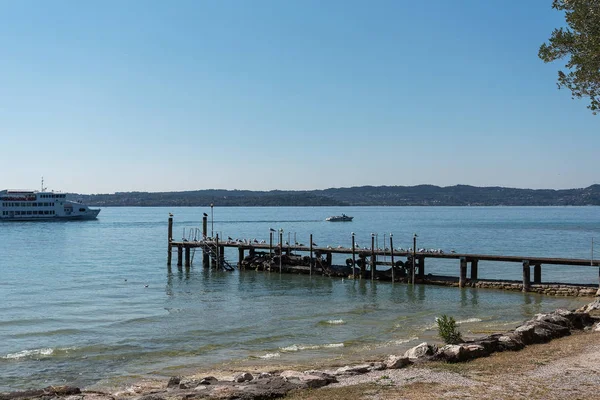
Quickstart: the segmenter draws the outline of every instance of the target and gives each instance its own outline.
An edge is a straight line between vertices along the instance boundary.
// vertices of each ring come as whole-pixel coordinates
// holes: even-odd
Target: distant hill
[[[586,188],[557,190],[545,189],[521,189],[498,187],[478,187],[463,185],[444,187],[428,185],[416,186],[366,186],[306,191],[278,191],[218,190],[214,189],[178,192],[119,192],[112,194],[98,194],[90,195],[68,194],[69,198],[81,200],[90,205],[97,206],[208,206],[212,203],[221,206],[571,206],[600,205],[600,185],[593,185]]]

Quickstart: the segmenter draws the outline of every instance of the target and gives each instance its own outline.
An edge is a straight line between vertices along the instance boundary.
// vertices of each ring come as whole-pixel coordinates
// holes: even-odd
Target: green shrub
[[[454,318],[444,314],[437,319],[438,331],[439,336],[443,339],[446,344],[460,344],[463,340],[461,334],[458,330],[456,322]]]

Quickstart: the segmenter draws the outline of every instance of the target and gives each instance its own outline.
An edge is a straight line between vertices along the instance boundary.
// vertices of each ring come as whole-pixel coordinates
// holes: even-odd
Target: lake
[[[213,208],[214,222],[209,208],[104,208],[96,221],[0,223],[0,392],[62,384],[102,388],[149,377],[166,377],[205,368],[256,363],[265,365],[300,362],[317,359],[359,360],[363,356],[409,348],[425,340],[436,340],[435,317],[445,313],[457,318],[462,333],[509,329],[535,314],[559,308],[575,309],[590,299],[544,297],[535,294],[365,281],[257,272],[220,272],[203,269],[199,254],[190,270],[166,269],[168,212],[174,213],[174,239],[179,239],[191,229],[201,227],[202,212],[209,213],[209,230],[225,237],[268,240],[270,229],[283,229],[284,240],[308,243],[310,233],[319,246],[350,246],[352,231],[361,247],[370,246],[371,234],[375,232],[379,247],[387,247],[390,233],[394,234],[394,247],[412,247],[413,233],[418,235],[417,247],[490,254],[582,258],[590,259],[592,237],[600,243],[600,207],[301,207]],[[543,281],[598,284],[598,268],[543,266]],[[479,262],[479,278],[521,279],[521,268],[519,264]],[[458,260],[427,260],[427,273],[458,276]],[[336,223],[324,222],[325,217],[343,213],[353,216],[353,222]],[[225,257],[236,263],[237,251],[230,248]],[[344,257],[333,261],[342,265]]]

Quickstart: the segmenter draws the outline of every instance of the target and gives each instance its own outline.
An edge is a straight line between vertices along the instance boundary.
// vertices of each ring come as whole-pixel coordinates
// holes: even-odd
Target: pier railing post
[[[215,240],[215,257],[216,259],[214,260],[215,268],[219,268],[220,266],[220,257],[219,236],[217,232]]]
[[[530,291],[531,284],[530,279],[530,263],[528,260],[524,260],[523,263],[523,287],[521,291],[526,292]]]
[[[467,260],[465,257],[461,257],[460,260],[460,268],[459,283],[459,287],[462,288],[466,285],[467,275]]]
[[[423,279],[425,275],[425,258],[424,256],[420,256],[419,258],[419,262],[418,275],[417,275],[419,279]]]
[[[190,255],[190,248],[191,247],[187,246],[185,248],[185,267],[188,268],[191,266]]]

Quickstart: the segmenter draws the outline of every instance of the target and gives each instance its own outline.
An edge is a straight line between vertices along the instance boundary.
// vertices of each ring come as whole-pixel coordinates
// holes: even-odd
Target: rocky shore
[[[575,311],[559,310],[546,314],[538,314],[515,329],[505,333],[494,334],[455,345],[440,346],[423,342],[401,354],[393,354],[379,361],[333,369],[298,371],[291,370],[263,372],[241,372],[229,379],[218,379],[212,375],[198,378],[173,377],[159,388],[149,388],[140,393],[126,391],[117,393],[105,393],[66,386],[57,386],[41,389],[0,394],[0,400],[51,399],[76,400],[114,400],[119,399],[140,400],[197,399],[270,399],[283,397],[292,391],[307,389],[315,389],[331,386],[364,382],[357,378],[382,371],[394,371],[408,367],[417,369],[426,366],[428,361],[442,361],[448,363],[458,363],[483,357],[499,352],[519,351],[530,345],[544,343],[569,335],[573,332],[580,331],[600,332],[600,297],[595,301]]]

